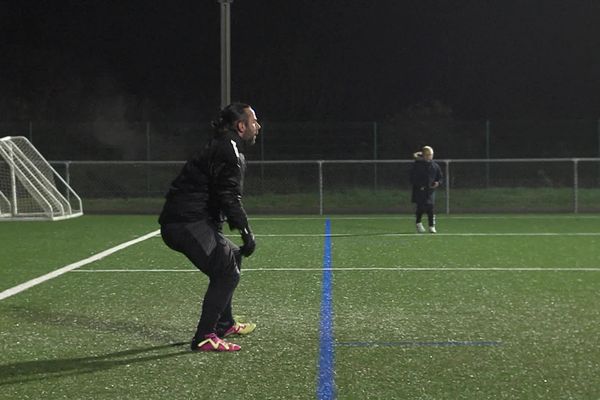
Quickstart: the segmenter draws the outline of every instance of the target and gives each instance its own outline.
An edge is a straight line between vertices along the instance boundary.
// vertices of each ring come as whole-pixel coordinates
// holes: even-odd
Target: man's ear
[[[244,133],[246,128],[246,126],[243,120],[239,120],[238,122],[237,120],[237,128],[238,132]]]

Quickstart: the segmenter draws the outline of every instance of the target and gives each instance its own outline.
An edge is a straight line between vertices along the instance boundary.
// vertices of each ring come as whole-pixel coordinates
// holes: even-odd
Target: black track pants
[[[422,220],[422,216],[425,212],[428,216],[428,222],[429,226],[435,226],[435,220],[434,209],[433,204],[423,203],[417,203],[416,210],[416,223],[420,223]]]
[[[240,279],[240,273],[238,265],[239,253],[239,248],[213,226],[205,221],[190,223],[167,224],[161,227],[161,234],[164,241],[170,248],[182,253],[200,270],[209,277],[209,284],[203,300],[201,314],[194,339],[202,339],[206,334],[215,332],[217,323],[223,317],[222,325],[234,323],[231,311],[231,299]],[[232,321],[224,321],[228,318]]]

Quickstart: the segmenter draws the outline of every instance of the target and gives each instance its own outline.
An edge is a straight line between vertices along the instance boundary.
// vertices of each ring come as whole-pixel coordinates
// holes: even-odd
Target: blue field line
[[[368,342],[357,342],[340,342],[336,343],[336,346],[349,347],[449,347],[472,346],[500,346],[503,342],[493,341],[405,341],[383,342],[374,341]]]
[[[335,374],[335,363],[333,325],[333,305],[332,292],[333,278],[331,250],[331,223],[328,218],[325,222],[325,233],[323,263],[322,294],[321,298],[320,319],[320,343],[318,373],[317,396],[317,400],[332,400],[336,398],[335,382],[334,378]]]

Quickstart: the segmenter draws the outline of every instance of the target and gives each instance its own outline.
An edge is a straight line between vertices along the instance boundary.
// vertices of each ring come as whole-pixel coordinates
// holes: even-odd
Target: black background
[[[600,114],[600,0],[495,1],[475,0],[438,1],[364,0],[340,1],[235,0],[232,6],[232,99],[252,103],[264,119],[280,121],[324,120],[337,121],[360,121],[393,119],[400,115],[447,116],[463,119],[506,118],[597,118]],[[1,51],[0,76],[0,120],[6,120],[198,120],[212,118],[220,105],[220,6],[216,0],[176,1],[4,1],[0,2]]]

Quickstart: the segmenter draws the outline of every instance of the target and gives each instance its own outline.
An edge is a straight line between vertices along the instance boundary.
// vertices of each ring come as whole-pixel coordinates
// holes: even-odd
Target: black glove
[[[243,256],[248,257],[254,252],[256,245],[255,239],[253,234],[248,227],[241,229],[241,236],[244,244],[240,248],[240,252]]]

